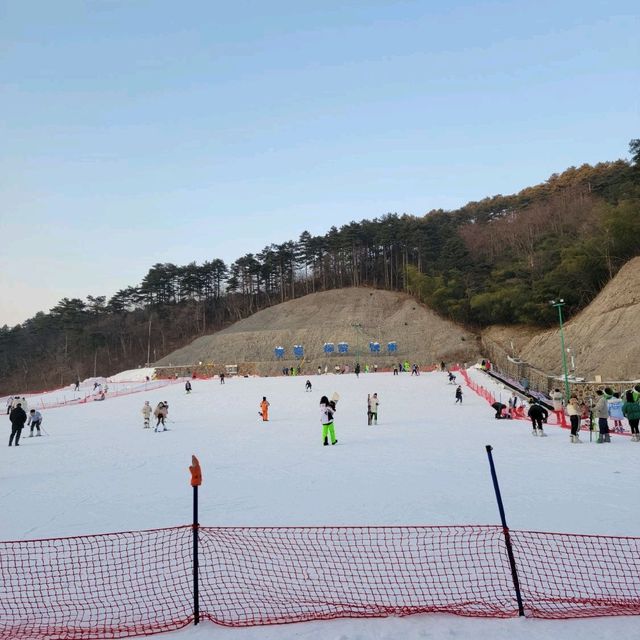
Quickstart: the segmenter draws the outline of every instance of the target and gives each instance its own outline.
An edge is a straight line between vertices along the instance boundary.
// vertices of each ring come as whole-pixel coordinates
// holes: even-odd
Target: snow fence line
[[[131,389],[123,390],[109,390],[104,396],[104,400],[115,397],[120,397],[154,390],[166,387],[170,385],[183,382],[179,379],[167,379],[165,380],[157,380],[146,383],[136,383],[138,386]],[[53,402],[46,402],[42,399],[34,404],[39,409],[47,409],[58,408],[73,405],[84,404],[89,402],[100,401],[98,396],[94,394],[89,394],[82,397],[60,400]],[[116,383],[119,384],[127,384],[125,383]]]
[[[497,401],[496,397],[491,391],[471,380],[466,369],[460,369],[459,371],[468,387],[478,395],[483,398],[491,405]],[[553,426],[557,426],[570,431],[570,425],[567,421],[563,422],[554,412],[549,412],[554,414],[556,418],[556,422]],[[610,434],[615,435],[630,436],[631,432],[626,430],[616,431],[610,427]],[[529,421],[529,418],[521,411],[517,411],[513,419]],[[581,418],[580,431],[590,431],[589,425],[584,423]]]
[[[500,526],[464,525],[457,526],[197,527],[199,542],[199,616],[222,626],[240,627],[343,618],[369,618],[427,613],[445,613],[471,617],[507,618],[519,615],[505,542],[505,530]],[[165,632],[183,627],[194,620],[193,559],[193,525],[162,529],[0,543],[0,640],[85,640],[121,638]],[[526,617],[560,619],[640,614],[640,538],[566,534],[510,530]]]

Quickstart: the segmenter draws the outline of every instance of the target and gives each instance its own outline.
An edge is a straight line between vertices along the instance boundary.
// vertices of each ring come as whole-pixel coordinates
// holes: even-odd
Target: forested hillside
[[[219,259],[180,266],[172,264],[154,264],[140,284],[120,290],[111,298],[62,299],[49,313],[40,313],[18,326],[0,328],[0,392],[7,393],[70,383],[76,376],[107,375],[157,359],[201,335],[216,331],[265,307],[312,292],[349,286],[364,286],[410,292],[445,317],[470,326],[519,323],[547,326],[557,318],[548,300],[560,296],[565,299],[568,317],[588,304],[629,258],[640,254],[640,139],[630,142],[632,159],[573,167],[515,195],[490,197],[453,211],[434,210],[422,216],[392,214],[332,228],[322,237],[303,232],[298,239],[268,246],[256,254],[248,253],[229,265]]]

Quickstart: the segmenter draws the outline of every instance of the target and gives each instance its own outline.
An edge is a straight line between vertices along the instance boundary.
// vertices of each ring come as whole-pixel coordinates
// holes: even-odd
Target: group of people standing
[[[32,408],[27,416],[27,411],[28,407],[24,398],[21,399],[16,397],[9,411],[9,418],[11,425],[11,432],[8,446],[19,446],[22,431],[26,424],[30,429],[29,437],[34,437],[34,432],[37,437],[41,436],[41,426],[43,418],[39,411]]]

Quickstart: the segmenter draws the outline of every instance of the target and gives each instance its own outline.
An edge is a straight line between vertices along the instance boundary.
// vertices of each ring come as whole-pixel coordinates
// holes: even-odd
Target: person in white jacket
[[[571,428],[570,443],[580,443],[581,441],[578,434],[579,433],[580,425],[581,410],[577,398],[571,397],[568,404],[567,403],[566,411],[570,421]]]
[[[371,416],[373,423],[377,425],[379,400],[376,392],[371,397],[369,403]]]
[[[144,428],[150,428],[150,418],[153,410],[150,405],[149,401],[145,401],[145,403],[141,411],[144,419]]]

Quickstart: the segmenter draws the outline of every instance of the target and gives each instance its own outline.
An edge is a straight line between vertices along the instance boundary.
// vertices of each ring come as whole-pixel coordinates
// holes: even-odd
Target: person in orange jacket
[[[263,397],[262,401],[260,404],[260,409],[259,414],[262,418],[263,421],[268,421],[268,409],[270,405],[271,404],[267,401],[266,397]]]

